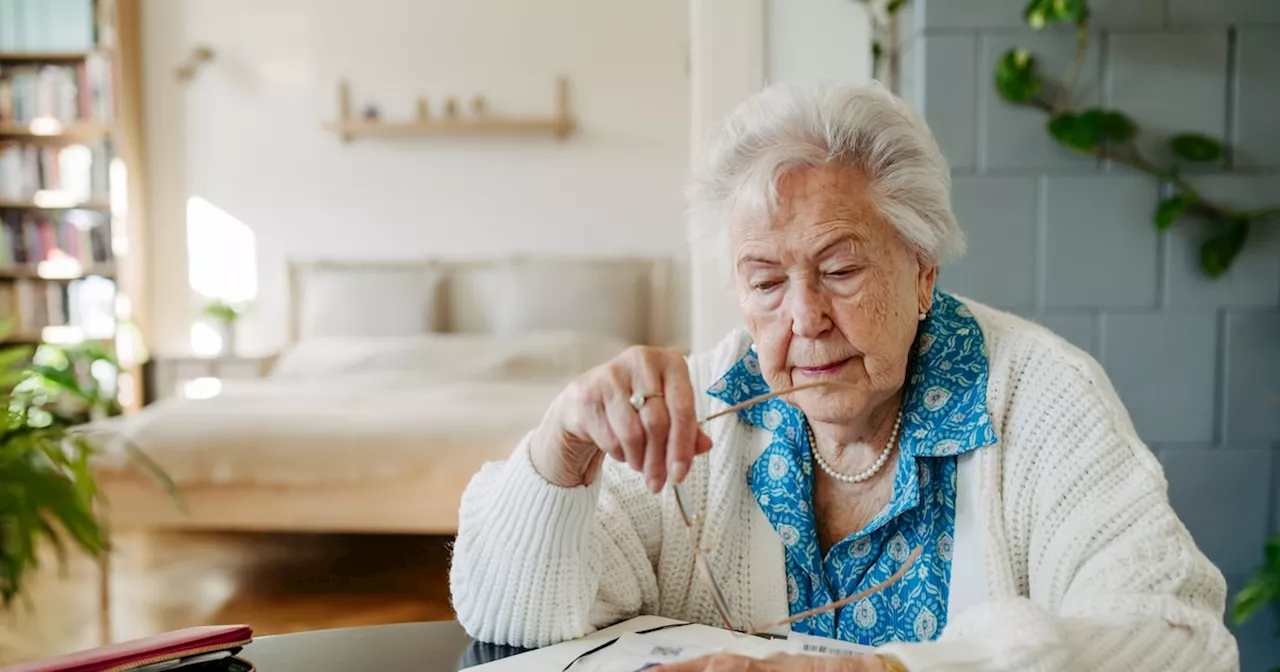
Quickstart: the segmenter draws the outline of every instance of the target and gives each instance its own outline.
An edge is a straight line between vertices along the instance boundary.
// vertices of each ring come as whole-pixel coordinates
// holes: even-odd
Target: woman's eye
[[[829,272],[826,274],[830,277],[839,278],[847,277],[854,274],[857,269],[853,268],[846,268]]]
[[[752,284],[753,289],[760,291],[766,291],[775,287],[780,283],[776,281],[759,281]]]

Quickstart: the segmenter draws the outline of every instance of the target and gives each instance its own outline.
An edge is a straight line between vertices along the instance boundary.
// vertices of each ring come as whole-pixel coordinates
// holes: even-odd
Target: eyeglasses
[[[748,634],[761,634],[858,601],[883,590],[900,580],[922,552],[922,547],[917,546],[893,575],[877,585],[826,605],[800,613],[773,623],[761,624],[739,630],[730,615],[731,611],[707,558],[708,550],[703,548],[701,542],[703,517],[694,514],[689,505],[689,498],[681,483],[672,483],[672,490],[684,524],[690,536],[694,553],[695,569],[710,593],[716,609],[725,629]],[[806,389],[841,384],[836,381],[818,381],[775,391],[749,399],[712,414],[698,421],[700,427],[712,420],[731,414],[777,397]]]

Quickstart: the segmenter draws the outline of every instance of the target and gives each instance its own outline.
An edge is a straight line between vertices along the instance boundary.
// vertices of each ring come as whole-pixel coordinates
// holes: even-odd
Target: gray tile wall
[[[1064,150],[1046,137],[1043,115],[1007,105],[995,94],[991,77],[996,60],[1010,46],[1030,47],[1053,79],[1061,79],[1075,44],[1072,30],[1030,31],[1020,19],[1027,0],[914,0],[907,16],[902,93],[923,111],[953,167],[955,210],[971,241],[971,254],[941,271],[941,287],[1035,319],[1095,356],[1106,368],[1140,432],[1165,466],[1171,501],[1203,550],[1225,572],[1233,595],[1261,559],[1265,536],[1280,527],[1280,221],[1257,227],[1231,273],[1215,281],[1202,276],[1197,259],[1200,224],[1183,222],[1162,236],[1150,224],[1160,187],[1153,179]],[[1144,131],[1140,146],[1156,159],[1164,159],[1166,134],[1186,130],[1206,132],[1227,140],[1231,149],[1220,165],[1196,169],[1192,178],[1204,194],[1245,208],[1280,204],[1280,0],[1093,0],[1092,45],[1081,71],[1074,104],[1112,106],[1133,115]],[[1280,666],[1279,614],[1268,612],[1237,631],[1245,672]]]

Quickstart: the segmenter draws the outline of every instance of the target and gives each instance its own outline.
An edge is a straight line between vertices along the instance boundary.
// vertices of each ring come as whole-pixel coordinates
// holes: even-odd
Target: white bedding
[[[119,464],[118,438],[129,438],[148,452],[180,484],[241,482],[293,484],[396,476],[446,463],[477,468],[486,461],[506,457],[522,436],[540,421],[549,403],[571,378],[619,353],[628,344],[617,339],[572,332],[545,332],[516,337],[446,334],[388,338],[348,338],[305,341],[285,351],[267,379],[226,382],[217,397],[199,400],[176,398],[160,401],[127,418],[117,418],[96,428],[108,449],[104,465]]]

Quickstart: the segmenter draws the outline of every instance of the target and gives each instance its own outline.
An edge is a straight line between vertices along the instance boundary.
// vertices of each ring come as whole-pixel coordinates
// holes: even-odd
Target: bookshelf
[[[141,286],[143,184],[138,45],[138,0],[0,0],[0,318],[14,322],[8,342],[70,344],[95,341],[115,353],[122,363],[121,376],[106,382],[117,390],[124,408],[135,410],[141,397],[139,353],[146,351],[139,299],[143,293],[129,290]]]

